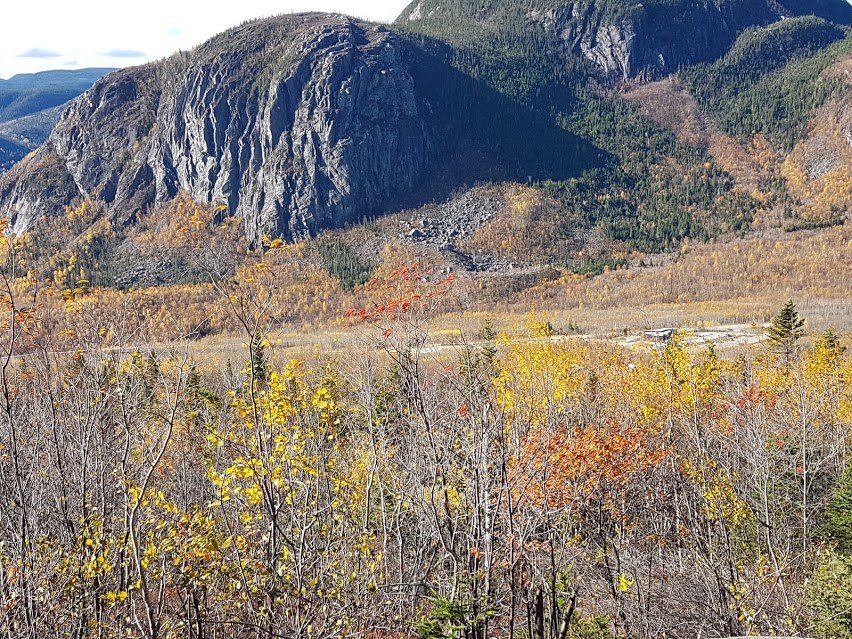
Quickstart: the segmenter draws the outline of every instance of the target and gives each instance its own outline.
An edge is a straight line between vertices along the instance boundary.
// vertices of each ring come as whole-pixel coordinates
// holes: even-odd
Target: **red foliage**
[[[364,288],[370,292],[391,290],[402,291],[402,294],[388,297],[360,309],[351,308],[344,311],[344,317],[349,318],[356,316],[363,322],[378,324],[388,321],[396,321],[406,319],[418,314],[427,315],[435,309],[437,299],[445,296],[455,279],[454,275],[450,274],[443,278],[433,279],[433,270],[420,270],[418,263],[409,265],[401,264],[399,268],[392,271],[388,277],[381,281],[373,277]]]
[[[665,448],[655,448],[648,442],[645,434],[639,428],[576,427],[569,429],[563,425],[555,430],[537,429],[522,440],[521,454],[514,467],[521,480],[519,485],[524,487],[522,496],[540,507],[559,508],[575,506],[587,500],[607,500],[605,495],[625,488],[635,475],[658,466],[670,455]]]
[[[764,390],[759,388],[756,384],[751,384],[742,396],[736,401],[736,405],[742,409],[748,409],[767,404],[771,407],[774,407],[777,401],[777,393],[768,393]]]

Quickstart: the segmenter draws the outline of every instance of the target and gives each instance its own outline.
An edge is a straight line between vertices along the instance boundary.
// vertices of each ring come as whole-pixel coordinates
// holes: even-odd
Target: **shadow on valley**
[[[543,109],[521,103],[456,68],[450,63],[453,53],[450,47],[438,41],[418,36],[411,54],[411,72],[418,92],[433,110],[426,116],[433,128],[436,145],[425,184],[403,203],[408,206],[416,206],[426,201],[445,197],[455,190],[483,181],[514,181],[524,183],[566,180],[579,177],[587,170],[614,166],[617,160],[614,156],[555,123],[550,114]],[[574,93],[566,86],[565,98]]]

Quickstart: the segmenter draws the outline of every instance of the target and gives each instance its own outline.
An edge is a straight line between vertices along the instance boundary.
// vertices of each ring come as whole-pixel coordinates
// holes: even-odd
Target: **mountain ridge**
[[[641,56],[614,68],[570,47],[554,25],[544,28],[548,12],[558,9],[575,21],[577,7],[585,7],[587,27],[680,7],[683,0],[655,0],[641,6],[628,2],[485,2],[480,17],[452,22],[454,33],[435,31],[426,18],[409,19],[429,4],[411,4],[392,28],[332,14],[297,14],[247,22],[160,62],[122,70],[105,77],[71,105],[45,145],[0,180],[0,209],[19,234],[76,202],[89,201],[118,229],[132,223],[148,210],[183,194],[243,220],[246,236],[255,243],[267,235],[294,241],[403,207],[416,208],[442,194],[482,180],[534,184],[556,202],[538,229],[566,251],[587,252],[583,233],[592,233],[603,261],[607,250],[665,251],[684,241],[746,233],[765,210],[784,206],[795,219],[796,208],[777,173],[751,180],[752,191],[743,191],[703,141],[682,140],[621,95],[622,87],[667,70],[640,68]],[[714,72],[721,78],[717,92],[738,90],[731,79],[778,92],[787,69],[806,64],[796,78],[816,78],[823,67],[810,61],[822,56],[826,65],[851,42],[849,29],[815,17],[798,17],[774,0],[704,0],[692,4],[714,20],[727,9],[749,17],[733,42],[726,40],[733,27],[719,19],[722,54],[703,52],[712,60],[680,67],[681,82],[695,93],[704,116],[714,117],[714,104],[696,88]],[[841,87],[833,79],[796,113],[787,144],[791,149],[806,132],[811,113]],[[520,6],[529,20],[503,28],[500,21]],[[573,261],[570,253],[543,252],[564,264]],[[765,96],[754,94],[752,104],[775,104]],[[447,8],[473,6],[465,0],[446,3]],[[757,112],[754,126],[766,126]],[[481,37],[500,27],[494,38]],[[821,7],[838,7],[828,0]]]
[[[331,105],[300,101],[314,91],[317,101],[327,97],[332,83],[339,96],[359,91],[367,109],[374,109],[374,122],[382,118],[388,128],[381,149],[370,157],[357,156],[353,161],[380,164],[384,155],[394,164],[413,163],[412,171],[419,171],[418,158],[427,154],[428,141],[415,123],[406,129],[406,118],[417,110],[407,74],[387,75],[402,64],[393,47],[394,35],[374,25],[368,38],[359,27],[346,17],[303,13],[296,17],[250,23],[228,31],[188,53],[177,54],[164,61],[120,71],[98,83],[71,107],[38,154],[58,156],[75,188],[60,197],[66,201],[78,196],[98,198],[123,210],[116,214],[126,220],[155,201],[171,198],[181,189],[204,201],[227,204],[235,214],[245,214],[248,200],[257,213],[246,220],[249,234],[273,233],[293,236],[314,225],[312,217],[323,219],[326,209],[344,218],[353,216],[343,196],[351,188],[377,189],[381,197],[393,190],[387,162],[379,184],[362,186],[348,183],[346,176],[327,172],[293,170],[292,160],[312,165],[326,157],[354,151],[357,144],[338,145],[337,123],[326,116]],[[279,182],[278,196],[286,183],[302,218],[279,221],[276,216],[286,206],[272,192],[271,183]],[[345,74],[350,65],[365,73],[365,82],[375,81],[374,90],[387,86],[377,99],[367,96],[367,85],[341,85],[359,79]],[[12,213],[18,230],[28,227],[34,214],[26,201]],[[339,201],[324,182],[337,179],[341,182]],[[277,54],[276,67],[266,63],[272,48]],[[402,123],[396,135],[390,131],[393,118]],[[304,127],[293,133],[292,124],[299,116]],[[244,174],[257,181],[244,185],[239,182]],[[289,26],[302,29],[292,41]],[[232,48],[235,40],[249,49]],[[326,54],[314,64],[317,50]],[[263,69],[265,86],[256,78]],[[15,170],[26,175],[27,166]],[[251,40],[262,43],[252,48]]]
[[[115,70],[111,68],[87,68],[74,70],[55,70],[15,75],[8,79],[0,79],[0,143],[4,149],[0,153],[0,170],[10,168],[28,153],[44,143],[67,105],[103,76]]]
[[[537,29],[560,44],[565,50],[590,61],[606,75],[626,80],[632,78],[655,79],[675,71],[682,65],[713,61],[725,53],[744,29],[755,26],[764,26],[785,18],[811,14],[845,25],[852,25],[852,7],[843,0],[824,0],[807,4],[774,0],[651,0],[644,2],[617,0],[526,1],[508,0],[477,2],[473,0],[414,0],[400,15],[394,25],[453,41],[492,39],[509,29]],[[472,27],[473,36],[462,31]]]
[[[41,215],[61,212],[62,207],[78,197],[99,199],[110,211],[110,216],[123,223],[152,204],[185,192],[200,201],[223,206],[245,221],[248,236],[279,235],[291,240],[362,219],[413,193],[425,180],[436,155],[465,139],[466,152],[481,146],[486,154],[504,155],[512,175],[532,175],[541,150],[551,146],[548,178],[571,174],[560,157],[588,156],[594,164],[599,153],[568,133],[460,75],[435,54],[385,27],[330,14],[297,14],[243,24],[190,51],[156,63],[114,72],[73,103],[33,162],[18,166],[0,182],[0,200],[20,233]],[[508,139],[477,114],[489,110],[497,118],[504,118],[506,132],[521,131]],[[40,197],[45,167],[58,172],[51,198]],[[471,116],[465,101],[478,103]],[[539,142],[527,153],[523,146]]]

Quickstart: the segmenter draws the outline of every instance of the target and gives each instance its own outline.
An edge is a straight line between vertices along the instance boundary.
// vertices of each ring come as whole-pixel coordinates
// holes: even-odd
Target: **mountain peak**
[[[637,218],[629,223],[613,222],[609,232],[621,242],[652,232],[658,221],[644,223],[627,193],[652,164],[667,165],[666,152],[695,165],[704,149],[684,150],[637,118],[612,95],[613,80],[657,78],[694,63],[722,59],[734,66],[740,50],[765,72],[764,57],[773,57],[773,71],[844,38],[848,30],[814,17],[793,19],[793,0],[576,0],[569,2],[554,0],[419,0],[406,8],[393,29],[335,14],[301,13],[247,22],[164,60],[111,73],[71,104],[42,149],[0,179],[0,215],[11,218],[17,233],[76,201],[91,200],[120,227],[152,207],[183,194],[243,219],[249,239],[275,234],[291,241],[401,206],[422,203],[439,192],[483,179],[548,184],[588,223],[603,224],[624,212]],[[669,207],[660,213],[669,229],[657,234],[666,241],[702,231],[692,221],[697,187],[684,196],[692,208]],[[717,212],[716,194],[738,206],[730,181],[721,173],[711,173],[713,213]],[[588,194],[604,189],[603,179],[621,180],[617,198],[594,204]],[[719,228],[741,228],[749,218],[745,213],[730,223]],[[836,8],[835,0],[822,0],[809,7]],[[634,140],[637,125],[647,132]]]
[[[380,207],[386,200],[414,188],[429,156],[430,140],[422,114],[429,110],[416,91],[405,42],[386,28],[333,14],[305,13],[251,21],[233,28],[195,48],[159,62],[121,70],[99,81],[69,108],[34,162],[16,168],[0,185],[0,206],[14,221],[16,231],[28,228],[42,212],[58,211],[76,197],[101,200],[115,219],[126,221],[155,202],[167,200],[184,191],[199,201],[221,204],[245,220],[247,232],[253,237],[266,233],[298,238],[325,226],[345,223]],[[50,167],[56,185],[47,197],[32,186],[42,182],[44,167]]]

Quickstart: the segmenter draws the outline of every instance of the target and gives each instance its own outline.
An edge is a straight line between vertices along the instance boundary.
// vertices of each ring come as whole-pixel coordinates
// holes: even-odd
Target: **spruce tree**
[[[485,342],[481,348],[481,355],[485,364],[490,367],[493,363],[497,354],[497,348],[496,343],[497,333],[494,327],[491,318],[485,320],[483,328],[480,335]]]
[[[805,591],[808,602],[813,610],[813,618],[816,636],[838,639],[852,639],[852,491],[852,468],[847,468],[841,477],[833,496],[824,511],[819,529],[820,536],[834,543],[823,550],[819,566],[809,581]]]
[[[852,554],[852,465],[842,475],[831,499],[824,510],[820,527],[820,532],[826,537],[835,543],[838,550],[848,555]]]
[[[253,333],[250,345],[251,357],[251,373],[255,381],[259,387],[264,387],[267,380],[267,358],[265,350],[265,343],[263,335],[257,331]]]
[[[821,350],[830,355],[835,363],[839,357],[846,351],[846,347],[841,344],[840,337],[832,328],[827,328],[820,336],[814,345],[815,350]]]
[[[775,315],[767,332],[768,339],[779,351],[783,352],[788,363],[792,358],[796,342],[804,333],[804,320],[799,316],[794,302],[790,299],[785,304]]]

